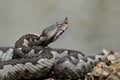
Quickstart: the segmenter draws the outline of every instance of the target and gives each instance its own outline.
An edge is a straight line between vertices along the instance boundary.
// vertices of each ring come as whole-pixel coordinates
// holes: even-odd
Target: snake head
[[[58,22],[57,22],[49,27],[43,30],[42,34],[40,36],[39,40],[42,44],[39,45],[46,46],[50,43],[58,39],[61,34],[68,28],[68,20],[66,16],[65,20]]]

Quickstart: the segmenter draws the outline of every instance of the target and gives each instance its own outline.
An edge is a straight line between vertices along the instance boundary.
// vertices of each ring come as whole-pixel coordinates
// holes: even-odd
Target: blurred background
[[[83,52],[87,54],[98,53],[102,51],[102,49],[120,51],[120,26],[119,28],[120,22],[120,0],[0,0],[0,46],[14,46],[15,41],[20,37],[25,34],[31,33],[36,34],[41,34],[42,30],[47,27],[48,27],[58,21],[62,20],[66,17],[68,17],[69,21],[69,27],[65,33],[55,42],[49,45],[50,46],[54,48],[64,48],[78,50]]]

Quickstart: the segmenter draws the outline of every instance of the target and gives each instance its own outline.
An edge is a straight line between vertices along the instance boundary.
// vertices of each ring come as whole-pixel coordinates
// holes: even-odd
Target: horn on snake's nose
[[[66,17],[64,21],[65,24],[68,24],[68,17]]]

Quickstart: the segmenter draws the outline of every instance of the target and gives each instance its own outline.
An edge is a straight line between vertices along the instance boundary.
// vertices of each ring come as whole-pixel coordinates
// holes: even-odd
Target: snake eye
[[[68,22],[64,22],[64,24],[68,24]]]

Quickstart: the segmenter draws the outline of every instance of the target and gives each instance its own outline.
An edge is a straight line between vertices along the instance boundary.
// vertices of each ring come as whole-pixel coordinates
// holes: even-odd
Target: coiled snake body
[[[53,71],[56,78],[63,79],[77,79],[84,78],[87,73],[91,71],[91,70],[98,62],[103,61],[109,59],[107,58],[109,54],[107,54],[104,52],[95,55],[85,56],[82,52],[74,50],[64,49],[55,49],[48,47],[48,45],[58,39],[61,34],[67,29],[68,25],[67,17],[66,19],[51,26],[43,30],[43,31],[40,36],[35,35],[31,34],[24,35],[16,41],[15,46],[16,47],[4,47],[6,48],[1,47],[0,50],[0,80],[11,80],[26,79],[41,78],[45,76],[49,73]]]

